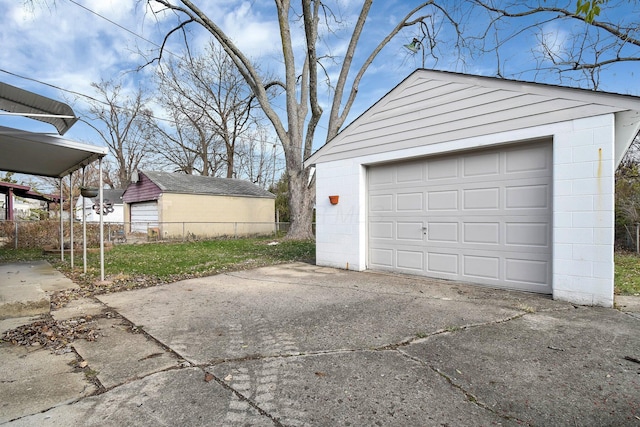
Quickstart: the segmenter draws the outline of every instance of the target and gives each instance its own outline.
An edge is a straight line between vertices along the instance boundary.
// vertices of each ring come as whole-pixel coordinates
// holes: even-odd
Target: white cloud
[[[569,43],[570,34],[556,23],[556,22],[545,25],[541,30],[541,32],[536,39],[537,43],[534,47],[534,50],[548,57],[552,57],[556,59],[563,55],[566,50],[566,44]]]

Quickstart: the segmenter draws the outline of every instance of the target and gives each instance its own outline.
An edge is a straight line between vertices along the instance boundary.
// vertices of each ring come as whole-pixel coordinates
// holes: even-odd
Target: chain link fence
[[[289,223],[281,222],[258,223],[236,222],[138,222],[116,223],[104,222],[104,242],[116,244],[170,241],[184,241],[207,240],[218,238],[233,238],[267,236],[279,237],[285,234],[289,228]],[[40,221],[0,221],[0,247],[56,249],[60,247],[60,220],[42,220]],[[87,247],[99,247],[99,223],[87,223]],[[83,237],[83,222],[75,222],[73,233],[74,247],[81,248]],[[71,234],[68,220],[63,223],[64,248],[70,248]]]
[[[615,230],[615,245],[616,249],[620,249],[624,250],[633,251],[640,253],[640,224],[634,224],[630,225],[616,225]]]

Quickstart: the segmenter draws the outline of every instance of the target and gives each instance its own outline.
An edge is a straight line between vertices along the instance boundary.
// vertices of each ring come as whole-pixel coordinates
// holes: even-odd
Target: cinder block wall
[[[572,121],[571,128],[554,135],[554,157],[553,294],[554,298],[587,305],[613,306],[614,278],[613,244],[614,240],[614,128],[614,114]]]
[[[316,263],[320,265],[355,270],[364,270],[366,266],[365,254],[366,210],[366,192],[364,168],[354,160],[343,160],[316,165]],[[329,199],[330,195],[339,195],[339,201],[337,205],[332,205]]]

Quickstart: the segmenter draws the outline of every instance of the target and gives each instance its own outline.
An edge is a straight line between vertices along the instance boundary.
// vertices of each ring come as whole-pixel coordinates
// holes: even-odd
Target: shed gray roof
[[[124,192],[124,189],[104,189],[103,192],[103,198],[106,199],[110,200],[112,203],[116,203],[121,204],[122,202],[122,196]]]
[[[237,196],[267,198],[276,198],[273,194],[250,182],[244,180],[191,175],[175,173],[148,171],[142,171],[142,173],[158,186],[163,192],[187,194],[196,194],[219,195]]]
[[[109,201],[114,204],[123,204],[122,197],[124,191],[123,189],[103,189],[103,199]],[[100,196],[95,196],[97,197],[91,198],[92,201],[98,201]]]

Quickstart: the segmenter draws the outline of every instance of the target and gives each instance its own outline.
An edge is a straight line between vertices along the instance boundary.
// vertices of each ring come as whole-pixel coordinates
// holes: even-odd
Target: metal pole
[[[14,235],[14,247],[17,251],[18,247],[18,221],[14,219],[15,234]]]
[[[63,182],[62,178],[59,179],[60,189],[59,211],[60,231],[60,243],[61,257],[61,261],[64,261],[64,244],[63,221],[63,186]]]
[[[640,223],[637,223],[636,226],[636,247],[637,253],[640,253]]]
[[[103,210],[103,178],[102,157],[99,160],[99,206],[100,208],[99,213],[100,231],[99,229],[100,247],[100,261],[101,281],[104,281],[104,249]]]
[[[73,192],[72,183],[72,178],[73,172],[69,174],[70,192],[69,190],[70,196],[69,216],[70,232],[70,265],[72,270],[74,267],[74,228],[73,219],[74,221],[73,214],[73,199],[72,190]]]
[[[86,198],[82,195],[82,213],[83,235],[83,271],[86,275],[87,269],[87,240],[86,217]],[[86,167],[83,167],[82,172],[82,181],[84,187],[85,181]]]

